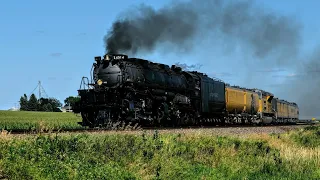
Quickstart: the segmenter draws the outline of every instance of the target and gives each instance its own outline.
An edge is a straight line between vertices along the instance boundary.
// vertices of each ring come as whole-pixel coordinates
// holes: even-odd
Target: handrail
[[[89,89],[89,81],[88,77],[82,77],[80,85],[80,90],[87,90]],[[87,80],[87,83],[84,81]],[[83,89],[82,88],[83,86]],[[87,89],[86,88],[87,86]]]

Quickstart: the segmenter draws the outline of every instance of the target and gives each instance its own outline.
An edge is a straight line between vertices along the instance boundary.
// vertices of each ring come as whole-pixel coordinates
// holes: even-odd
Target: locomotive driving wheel
[[[165,114],[164,109],[160,106],[157,110],[156,120],[155,121],[156,125],[160,125],[159,126],[163,123],[163,118],[164,120]]]
[[[155,120],[154,120],[156,125],[159,126],[166,125],[168,123],[167,120],[167,116],[168,108],[166,104],[164,103],[163,103],[159,105],[156,112]]]
[[[96,118],[96,113],[94,111],[90,111],[88,112],[81,112],[81,115],[83,120],[82,125],[85,126],[90,126],[88,127],[93,128],[95,124],[94,125],[95,116]]]

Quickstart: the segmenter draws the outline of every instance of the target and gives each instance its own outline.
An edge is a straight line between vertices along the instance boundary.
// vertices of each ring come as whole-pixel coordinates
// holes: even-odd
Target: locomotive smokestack
[[[96,62],[100,62],[101,60],[101,56],[96,56],[95,59]]]

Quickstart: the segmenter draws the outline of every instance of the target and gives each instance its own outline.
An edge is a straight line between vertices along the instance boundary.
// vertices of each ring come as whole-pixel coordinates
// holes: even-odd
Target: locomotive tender
[[[136,58],[130,58],[126,55],[120,54],[107,54],[102,57],[95,57],[95,62],[93,65],[90,80],[83,76],[78,94],[81,98],[73,108],[74,113],[81,113],[82,119],[81,125],[91,127],[104,126],[109,123],[120,121],[138,123],[144,126],[168,126],[197,125],[247,123],[251,124],[256,123],[268,124],[273,123],[292,123],[297,122],[299,115],[299,109],[297,104],[275,98],[273,94],[259,89],[249,89],[228,85],[222,81],[217,79],[211,78],[204,74],[196,71],[184,71],[179,67],[173,65],[170,67],[167,65]]]

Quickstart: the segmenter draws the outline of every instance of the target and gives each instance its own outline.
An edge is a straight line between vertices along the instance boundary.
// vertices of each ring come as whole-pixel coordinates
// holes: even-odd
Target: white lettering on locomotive
[[[118,55],[120,56],[114,56],[115,61],[116,60],[125,59],[125,58],[126,57],[122,56]]]

